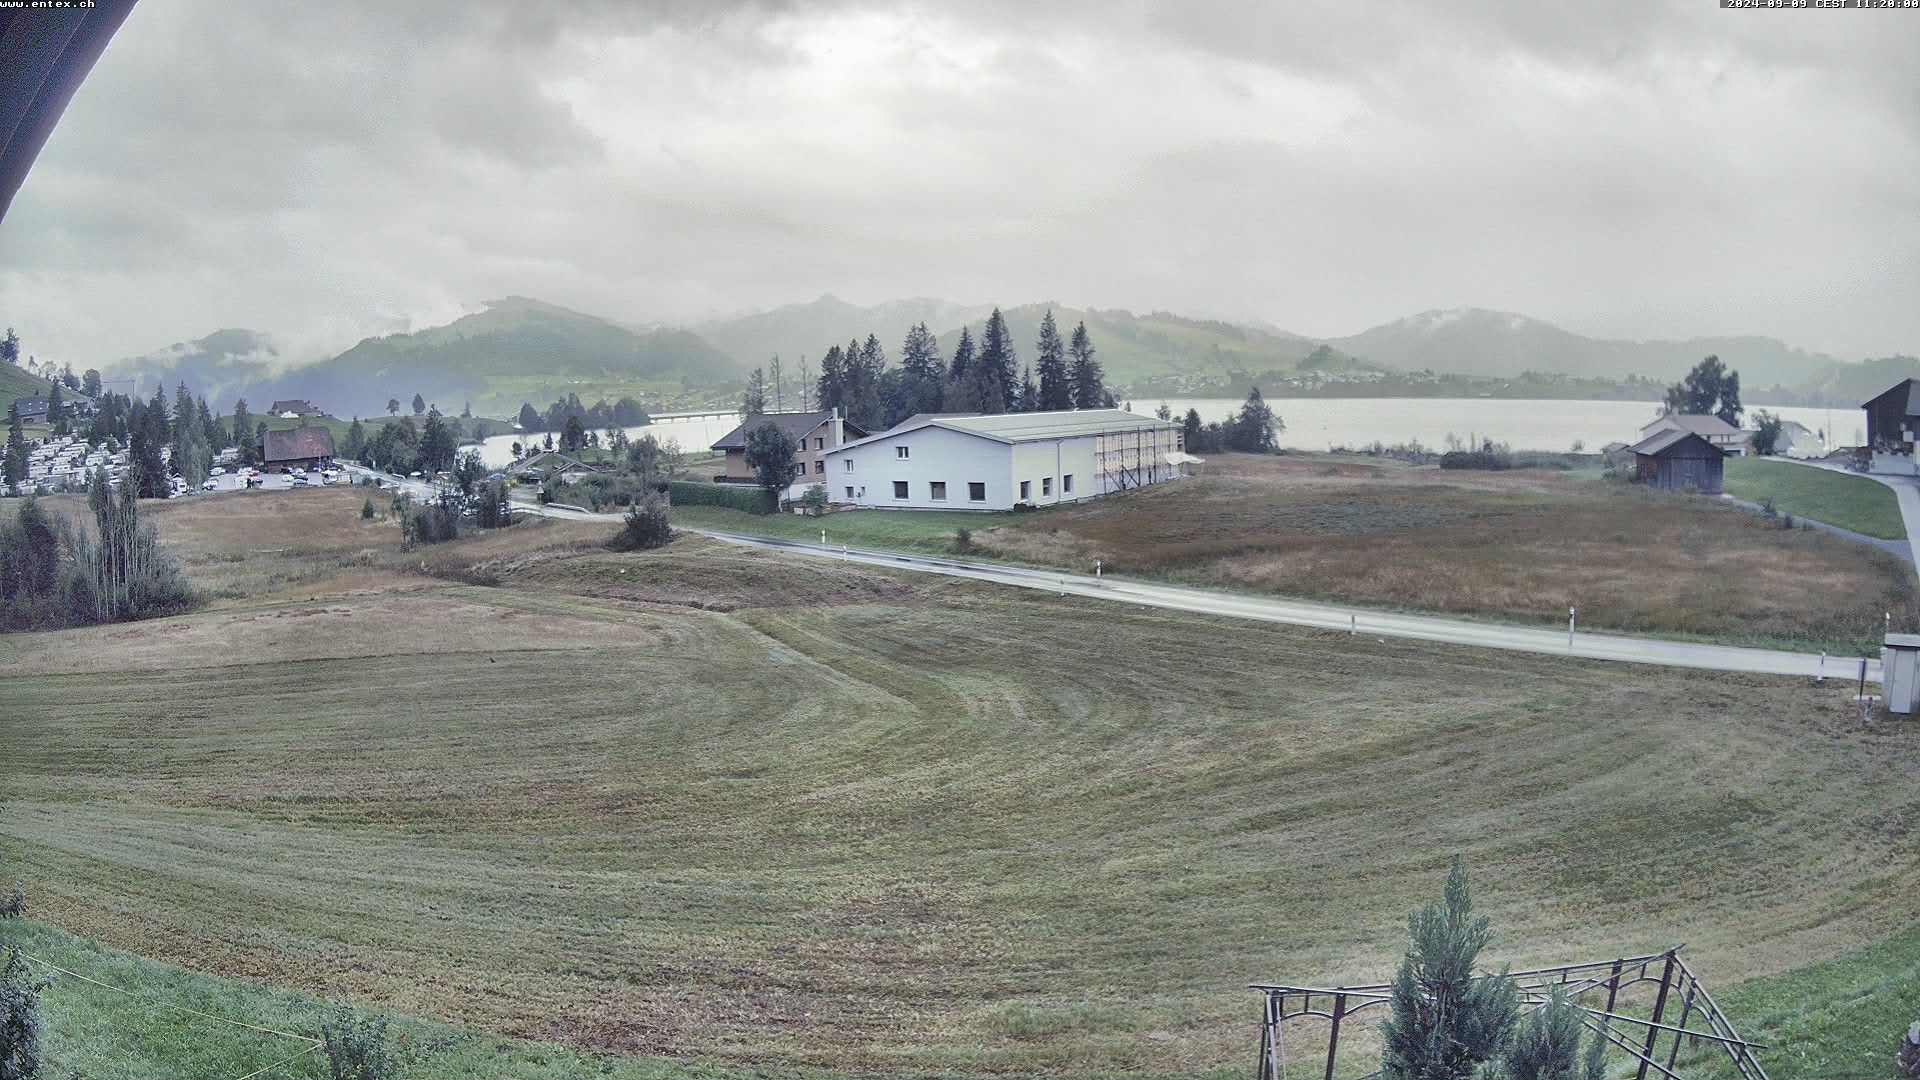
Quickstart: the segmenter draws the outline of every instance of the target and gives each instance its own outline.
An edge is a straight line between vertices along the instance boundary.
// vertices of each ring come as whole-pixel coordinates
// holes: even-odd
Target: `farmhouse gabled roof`
[[[710,446],[711,450],[722,451],[744,449],[747,433],[765,423],[772,423],[791,438],[797,441],[818,426],[832,418],[832,411],[822,410],[807,412],[769,413],[748,417],[738,426]],[[857,433],[857,437],[864,437],[869,433],[848,420],[845,425],[849,433]]]
[[[1906,378],[1862,404],[1861,408],[1868,408],[1889,397],[1898,394],[1903,394],[1903,414],[1909,416],[1920,416],[1920,381],[1913,378]]]
[[[1714,414],[1668,414],[1650,423],[1648,429],[1657,425],[1670,430],[1675,428],[1705,437],[1718,436],[1738,436],[1743,432]]]
[[[263,439],[262,458],[267,463],[282,461],[332,457],[336,451],[330,429],[323,426],[308,425],[284,430],[269,430]]]
[[[1067,438],[1106,433],[1180,428],[1179,424],[1150,417],[1143,417],[1121,409],[1090,409],[1024,413],[969,415],[962,416],[930,414],[918,422],[910,421],[880,434],[845,444],[843,449],[898,436],[929,427],[936,427],[1007,444]]]

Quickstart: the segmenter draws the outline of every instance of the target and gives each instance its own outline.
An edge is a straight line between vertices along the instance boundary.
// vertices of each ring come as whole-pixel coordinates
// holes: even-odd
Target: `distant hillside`
[[[816,372],[820,355],[831,345],[875,333],[894,353],[909,328],[924,321],[936,333],[985,319],[991,306],[970,307],[942,300],[921,298],[891,301],[869,307],[851,304],[829,294],[807,303],[787,305],[764,312],[700,324],[693,328],[701,337],[748,368],[762,366],[775,354],[780,354],[785,372],[794,372],[802,355]]]
[[[595,392],[673,395],[738,380],[741,366],[690,332],[670,329],[635,331],[604,319],[522,297],[510,297],[445,326],[365,340],[330,360],[283,370],[274,366],[279,357],[263,336],[232,330],[113,366],[137,376],[143,389],[157,377],[172,383],[181,379],[225,408],[244,394],[256,411],[275,398],[305,398],[338,416],[379,414],[391,397],[408,404],[416,393],[450,414],[471,403],[476,412],[510,413],[524,400],[543,405],[573,389],[591,401]]]
[[[123,393],[134,392],[148,397],[157,383],[163,383],[169,390],[182,381],[224,413],[242,395],[257,400],[266,390],[270,372],[280,364],[280,355],[268,335],[248,329],[228,328],[194,341],[177,343],[141,356],[103,364],[102,375],[109,380],[131,378],[134,384],[108,385],[108,389]],[[254,400],[254,409],[263,408],[267,402]]]
[[[51,388],[49,383],[12,364],[0,363],[0,416],[16,399],[47,393]]]
[[[1328,344],[1358,358],[1401,370],[1431,370],[1439,373],[1511,376],[1530,371],[1619,379],[1635,375],[1673,382],[1706,355],[1717,355],[1741,373],[1744,387],[1797,386],[1836,362],[1828,355],[1803,351],[1766,337],[1730,337],[1644,342],[1587,338],[1523,315],[1469,308],[1412,315],[1348,337],[1328,339]]]
[[[1117,385],[1161,377],[1185,375],[1224,376],[1237,372],[1294,371],[1319,343],[1284,331],[1211,320],[1193,319],[1162,312],[1140,315],[1121,310],[1076,309],[1057,304],[1035,303],[1004,308],[1022,363],[1031,362],[1041,318],[1051,308],[1063,336],[1084,319],[1110,381]],[[992,305],[967,306],[936,299],[908,299],[863,308],[828,295],[806,304],[790,305],[759,314],[704,324],[696,328],[700,335],[749,366],[759,366],[777,352],[790,374],[803,354],[816,371],[819,357],[828,347],[875,333],[895,359],[908,328],[923,321],[939,336],[943,351],[950,356],[963,325],[972,327],[977,337]],[[1339,356],[1323,369],[1338,370],[1348,366]]]
[[[1902,355],[1855,363],[1833,363],[1821,372],[1799,384],[1795,389],[1807,404],[1830,404],[1837,407],[1855,407],[1886,390],[1903,379],[1920,377],[1920,358]]]

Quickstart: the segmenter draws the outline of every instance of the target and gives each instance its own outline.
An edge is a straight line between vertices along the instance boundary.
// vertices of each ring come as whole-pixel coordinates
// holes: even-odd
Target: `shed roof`
[[[263,439],[262,460],[269,463],[281,461],[331,457],[336,453],[331,431],[323,426],[308,425],[284,430],[269,430]]]
[[[1637,455],[1648,456],[1661,456],[1669,453],[1690,441],[1697,443],[1700,447],[1717,454],[1724,454],[1722,450],[1694,432],[1675,428],[1667,428],[1652,435],[1628,448]]]
[[[845,444],[850,447],[884,438],[894,437],[926,427],[937,427],[1008,444],[1085,436],[1107,433],[1180,428],[1178,424],[1117,409],[1089,409],[1024,413],[969,415],[922,414],[926,417],[918,422],[908,422],[880,434]]]

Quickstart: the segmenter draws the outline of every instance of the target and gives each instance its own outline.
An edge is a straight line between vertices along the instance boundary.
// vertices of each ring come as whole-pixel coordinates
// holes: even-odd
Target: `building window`
[[[1020,498],[1023,502],[1029,500],[1031,496],[1031,481],[1022,480],[1019,485]]]
[[[814,463],[814,470],[816,475],[824,474],[825,470],[825,462],[817,459]]]
[[[1042,496],[1052,496],[1052,477],[1047,477],[1042,479]]]
[[[968,485],[968,496],[970,501],[980,502],[986,500],[986,486],[984,482],[970,482]]]
[[[843,459],[845,472],[850,472],[854,471],[854,459],[849,456],[849,457]]]
[[[1070,494],[1074,491],[1073,480],[1073,474],[1065,474],[1062,479],[1062,490],[1063,494]]]
[[[909,496],[909,485],[907,481],[893,481],[894,498],[899,499],[907,499]]]
[[[930,482],[930,498],[935,501],[945,501],[947,497],[947,486],[945,482]]]
[[[846,498],[850,500],[854,499],[854,488],[850,485],[845,487]]]
[[[910,458],[910,447],[903,445],[895,445],[896,459],[904,460]]]
[[[824,449],[824,437],[816,437],[814,440],[814,446],[816,451]]]

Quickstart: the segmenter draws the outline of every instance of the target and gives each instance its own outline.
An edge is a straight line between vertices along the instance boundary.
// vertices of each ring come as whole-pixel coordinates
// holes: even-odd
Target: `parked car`
[[[209,476],[211,477],[224,475],[226,471],[222,466],[214,466],[209,469]]]
[[[293,473],[291,476],[291,485],[294,487],[305,487],[312,486],[312,482],[307,473]]]
[[[214,477],[210,476],[200,486],[202,491],[216,491],[220,485]]]

